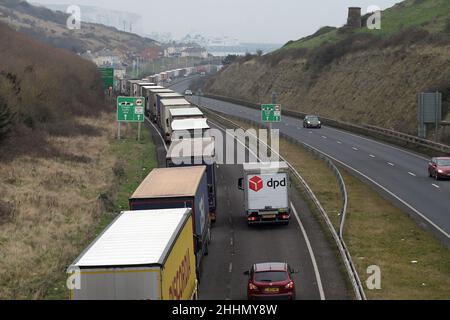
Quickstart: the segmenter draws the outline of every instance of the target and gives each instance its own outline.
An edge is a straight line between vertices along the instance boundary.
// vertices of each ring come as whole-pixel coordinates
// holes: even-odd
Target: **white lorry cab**
[[[289,176],[289,168],[285,162],[269,162],[267,163],[243,163],[243,170],[244,177],[239,179],[238,184],[239,189],[244,190],[244,205],[248,224],[269,223],[277,223],[288,224],[290,219],[289,194],[290,183]]]
[[[186,118],[188,119],[175,120],[172,122],[170,131],[167,133],[170,138],[170,141],[175,140],[181,139],[185,139],[204,138],[206,135],[206,131],[210,129],[206,118]]]

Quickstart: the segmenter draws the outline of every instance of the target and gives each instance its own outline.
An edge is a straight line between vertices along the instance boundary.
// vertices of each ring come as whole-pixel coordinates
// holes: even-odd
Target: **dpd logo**
[[[256,176],[252,177],[254,178],[249,179],[249,188],[254,191],[257,192],[263,188],[263,181],[260,177]]]

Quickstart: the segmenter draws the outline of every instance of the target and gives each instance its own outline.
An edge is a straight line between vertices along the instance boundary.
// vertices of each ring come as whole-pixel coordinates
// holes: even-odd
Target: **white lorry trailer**
[[[204,114],[203,113],[199,108],[195,107],[190,107],[192,108],[184,108],[170,109],[170,113],[169,117],[170,119],[170,123],[175,120],[179,120],[193,118],[204,118]]]
[[[207,118],[187,118],[189,119],[174,120],[171,125],[171,129],[165,134],[169,136],[170,141],[178,139],[186,139],[201,138],[206,137],[207,133],[206,133],[210,128],[207,122]]]
[[[215,142],[214,138],[210,137],[209,138],[193,139],[184,139],[172,141],[166,156],[166,166],[170,167],[191,166],[206,165],[208,189],[208,193],[210,216],[212,222],[216,222],[216,207],[217,201],[216,172],[215,149]]]
[[[137,188],[129,200],[130,210],[146,210],[172,208],[192,208],[194,243],[194,250],[196,257],[196,270],[199,275],[201,272],[201,264],[203,256],[208,254],[208,247],[210,240],[210,223],[208,201],[208,193],[207,174],[205,166],[187,166],[185,167],[159,168],[153,169]]]
[[[138,86],[137,90],[138,96],[142,96],[143,94],[143,88],[145,87],[149,87],[156,86],[156,84],[151,82],[141,82],[137,84]]]
[[[188,208],[178,208],[122,212],[93,242],[75,261],[67,270],[71,284],[70,299],[75,300],[183,300],[195,299],[197,295],[196,263],[193,243],[193,225],[192,210]]]
[[[289,194],[289,189],[290,183],[287,164],[284,162],[272,162],[268,163],[244,163],[243,166],[244,177],[239,179],[238,184],[239,189],[244,190],[244,198],[245,210],[248,224],[271,223],[277,223],[288,224],[290,219]]]
[[[163,87],[156,85],[149,85],[147,86],[142,86],[141,91],[141,96],[145,98],[145,116],[147,116],[148,117],[150,113],[150,109],[148,103],[148,98],[149,90],[152,89],[163,89]]]
[[[173,92],[159,92],[155,93],[154,97],[156,108],[156,112],[158,115],[160,114],[161,106],[160,104],[162,99],[182,99],[185,97],[179,93],[175,92],[171,91]]]
[[[181,108],[187,108],[192,106],[188,101],[183,98],[178,99],[161,99],[159,103],[160,108],[159,111],[159,125],[161,129],[161,132],[166,142],[170,142],[170,128],[171,124],[169,121],[170,109]]]
[[[156,86],[148,88],[144,88],[144,96],[146,99],[146,106],[147,116],[154,122],[156,122],[158,117],[158,113],[156,107],[156,94],[159,93],[173,93],[173,91],[169,89],[165,88],[161,86]]]

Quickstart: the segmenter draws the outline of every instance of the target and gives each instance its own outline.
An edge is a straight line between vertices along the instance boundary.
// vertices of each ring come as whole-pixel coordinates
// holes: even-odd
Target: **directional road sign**
[[[117,121],[122,122],[144,122],[144,115],[145,101],[144,97],[117,97]]]
[[[261,118],[263,122],[281,122],[281,105],[275,104],[264,104],[262,105],[261,106]]]
[[[100,71],[104,89],[106,90],[107,89],[110,87],[114,87],[114,68],[102,67],[98,67],[99,71]]]

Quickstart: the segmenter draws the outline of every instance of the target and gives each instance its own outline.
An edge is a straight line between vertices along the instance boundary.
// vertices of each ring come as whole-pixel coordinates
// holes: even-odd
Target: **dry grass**
[[[349,193],[349,205],[344,236],[361,278],[367,279],[366,268],[371,265],[378,265],[381,269],[381,290],[366,290],[367,296],[371,299],[450,299],[450,251],[428,232],[424,231],[406,214],[386,200],[371,188],[344,170],[341,170]]]
[[[11,210],[4,212],[3,222],[0,226],[0,299],[34,299],[43,297],[52,287],[79,250],[80,245],[93,230],[97,219],[103,208],[99,195],[111,190],[115,177],[110,169],[114,167],[115,159],[108,151],[109,143],[114,134],[114,127],[111,114],[103,114],[98,118],[77,118],[79,123],[95,127],[101,130],[102,134],[94,136],[58,137],[47,137],[47,142],[52,146],[64,152],[79,156],[87,157],[88,161],[83,162],[58,158],[20,156],[0,166],[0,202],[6,203]]]
[[[280,152],[286,160],[290,162],[307,182],[319,200],[325,210],[328,214],[331,221],[338,231],[340,220],[340,211],[342,206],[339,188],[336,178],[324,162],[305,150],[301,150],[298,146],[283,139],[280,139]]]
[[[381,290],[368,290],[365,286],[365,291],[368,299],[424,299],[429,300],[450,299],[450,251],[428,232],[424,231],[405,213],[386,200],[373,189],[350,174],[344,169],[340,168],[349,195],[348,212],[344,234],[345,240],[357,269],[363,285],[369,276],[366,272],[368,266],[373,265],[379,266],[381,270]],[[341,207],[341,200],[337,183],[332,173],[323,161],[315,158],[312,154],[296,145],[281,139],[280,144],[280,152],[301,174],[318,198],[337,230],[340,220],[338,214]],[[248,124],[233,117],[233,121],[244,128],[250,128]]]

